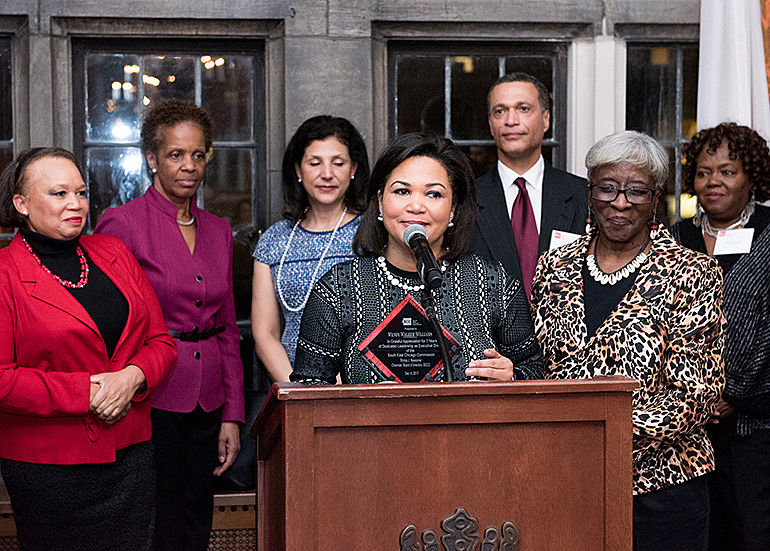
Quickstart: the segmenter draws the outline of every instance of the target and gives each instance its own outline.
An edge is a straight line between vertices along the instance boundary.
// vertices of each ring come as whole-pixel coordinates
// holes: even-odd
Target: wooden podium
[[[529,381],[506,383],[396,384],[308,387],[289,383],[275,384],[251,432],[257,440],[257,548],[262,551],[419,550],[399,542],[403,529],[412,524],[418,538],[425,528],[434,530],[435,547],[424,548],[441,551],[442,521],[461,507],[478,520],[478,543],[464,549],[498,550],[498,543],[482,547],[485,527],[494,526],[498,532],[508,520],[520,535],[519,545],[499,548],[525,551],[632,550],[632,391],[638,384],[632,379]],[[453,522],[468,527],[469,520],[453,518]]]

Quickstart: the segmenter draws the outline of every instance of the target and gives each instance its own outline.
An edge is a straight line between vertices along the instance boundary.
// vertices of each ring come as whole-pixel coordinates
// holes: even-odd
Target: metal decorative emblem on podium
[[[492,526],[487,527],[484,531],[483,538],[478,531],[478,521],[466,511],[465,507],[459,507],[453,514],[445,518],[441,523],[443,534],[439,539],[435,531],[431,529],[425,529],[421,535],[422,545],[417,540],[417,531],[414,525],[410,525],[403,529],[399,537],[400,551],[519,551],[520,537],[519,531],[513,523],[509,521],[503,523],[500,530]]]
[[[358,347],[367,360],[383,375],[384,379],[399,382],[411,382],[434,381],[443,364],[437,341],[431,330],[430,324],[423,308],[411,295],[407,295]],[[447,329],[442,327],[443,336],[448,355],[450,359],[459,352],[460,348],[458,341]]]

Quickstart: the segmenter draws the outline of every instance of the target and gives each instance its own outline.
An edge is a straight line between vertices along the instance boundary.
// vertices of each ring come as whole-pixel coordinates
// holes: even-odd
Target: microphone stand
[[[454,382],[454,377],[445,344],[441,325],[437,318],[434,298],[432,294],[432,290],[429,286],[425,286],[423,297],[423,307],[430,324],[433,334],[437,339],[440,352],[444,366],[444,382]]]

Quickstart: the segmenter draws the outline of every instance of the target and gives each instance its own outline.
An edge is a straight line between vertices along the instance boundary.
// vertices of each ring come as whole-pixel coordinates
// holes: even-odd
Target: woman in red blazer
[[[9,246],[0,251],[0,472],[10,494],[22,550],[150,549],[155,505],[154,469],[148,396],[162,383],[175,363],[176,349],[164,323],[159,304],[141,268],[121,240],[101,235],[81,236],[88,212],[87,192],[74,155],[59,148],[42,148],[22,152],[0,177],[0,225],[21,228]]]

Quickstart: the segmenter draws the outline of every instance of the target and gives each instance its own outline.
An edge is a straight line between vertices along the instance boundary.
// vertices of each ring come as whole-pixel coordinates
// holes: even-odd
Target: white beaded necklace
[[[398,276],[390,272],[387,267],[386,261],[384,256],[379,256],[376,260],[377,266],[383,273],[391,285],[398,287],[408,292],[416,292],[424,289],[424,284],[420,283],[420,284],[411,285],[405,282]],[[442,261],[441,266],[441,271],[445,272],[447,268],[447,261]]]
[[[347,207],[345,207],[333,230],[330,238],[324,249],[320,258],[313,271],[309,284],[307,292],[304,297],[299,306],[295,307],[289,306],[283,294],[281,283],[282,270],[286,256],[290,248],[293,237],[300,223],[300,219],[295,223],[288,239],[287,244],[280,260],[278,269],[276,286],[278,291],[279,299],[283,307],[287,310],[293,312],[301,311],[305,306],[310,295],[319,269],[329,250],[334,240],[336,234],[347,212]]]
[[[716,238],[719,231],[739,229],[745,227],[755,210],[755,202],[751,200],[743,210],[738,221],[725,228],[716,228],[711,225],[707,215],[704,211],[701,217],[702,228],[702,232]]]
[[[594,280],[603,285],[613,285],[633,274],[647,259],[647,255],[644,251],[650,241],[649,236],[647,241],[643,244],[637,255],[628,263],[624,267],[609,274],[604,272],[598,265],[595,257],[596,253],[596,246],[598,246],[598,237],[593,255],[587,255],[586,260],[586,265],[591,276]]]

